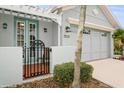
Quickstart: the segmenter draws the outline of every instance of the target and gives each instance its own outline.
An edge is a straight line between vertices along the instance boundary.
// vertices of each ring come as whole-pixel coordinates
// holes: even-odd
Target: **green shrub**
[[[66,85],[64,84],[68,84],[72,83],[74,76],[74,63],[70,62],[66,63],[60,65],[56,65],[54,69],[54,77],[53,77],[56,82],[57,82],[62,86]],[[80,65],[81,69],[81,75],[80,73],[81,82],[89,82],[92,78],[93,67],[92,66],[87,64],[83,62],[81,62],[81,67]]]
[[[90,65],[83,62],[81,64],[81,74],[80,79],[81,77],[81,82],[88,82],[92,79],[93,67]]]
[[[121,49],[117,49],[119,50],[115,49],[114,52],[115,55],[122,55],[122,51],[124,50]]]

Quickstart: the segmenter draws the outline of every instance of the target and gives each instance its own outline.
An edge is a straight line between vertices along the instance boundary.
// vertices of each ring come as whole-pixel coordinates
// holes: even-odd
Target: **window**
[[[90,29],[84,29],[83,32],[83,34],[90,34],[91,30],[90,32]]]
[[[71,24],[70,27],[70,28],[73,33],[77,33],[78,29],[78,26],[76,25]],[[83,32],[83,34],[90,34],[91,30],[90,32],[90,29],[85,29]]]
[[[23,21],[18,21],[17,24],[17,46],[23,46],[24,44],[24,35],[25,25]]]
[[[35,38],[36,34],[36,24],[34,23],[30,23],[29,25],[30,37],[30,45],[32,45],[34,40],[37,38]]]
[[[107,35],[107,33],[102,33],[102,36],[106,37]]]

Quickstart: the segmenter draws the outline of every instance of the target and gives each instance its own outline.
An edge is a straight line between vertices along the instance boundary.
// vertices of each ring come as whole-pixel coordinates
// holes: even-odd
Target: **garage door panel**
[[[91,57],[90,53],[82,53],[81,59],[83,60],[81,61],[90,61],[91,59],[90,55]]]
[[[108,50],[108,37],[101,37],[101,50],[103,51]]]
[[[99,59],[100,58],[99,54],[100,50],[100,32],[93,31],[91,34],[91,60]]]
[[[91,60],[101,59],[100,58],[99,52],[94,52],[96,53],[92,53],[91,58]]]
[[[100,44],[99,46],[100,41],[99,37],[92,37],[91,45],[92,43],[91,47],[91,51],[94,52],[101,50],[100,49]]]
[[[84,34],[83,36],[82,49],[83,53],[84,53],[90,52],[91,48],[90,50],[91,46],[90,48],[91,44],[90,35]]]
[[[109,33],[105,33],[101,32],[101,47],[100,54],[101,52],[100,56],[101,54],[101,58],[108,58],[109,56],[109,46],[110,48],[109,43]]]
[[[108,58],[109,56],[107,52],[108,51],[104,52],[101,52],[100,58]]]

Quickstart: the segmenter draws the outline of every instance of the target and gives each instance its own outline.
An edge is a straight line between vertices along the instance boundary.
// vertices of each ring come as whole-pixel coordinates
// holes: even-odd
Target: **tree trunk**
[[[82,47],[82,41],[84,26],[85,22],[86,10],[86,6],[85,5],[81,5],[80,10],[79,23],[77,36],[76,47],[75,56],[74,71],[74,79],[72,85],[73,88],[79,88],[80,86],[80,63],[81,59]]]
[[[122,50],[122,54],[124,57],[124,45],[123,43]]]

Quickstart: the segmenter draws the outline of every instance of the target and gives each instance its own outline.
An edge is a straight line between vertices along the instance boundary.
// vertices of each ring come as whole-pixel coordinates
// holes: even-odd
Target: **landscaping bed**
[[[53,80],[53,78],[45,78],[47,79],[43,79],[30,82],[29,83],[19,84],[14,87],[18,88],[61,88],[58,83]],[[89,82],[85,83],[81,83],[81,88],[112,88],[106,84],[103,83],[95,79],[93,79]],[[68,88],[71,87],[71,84],[69,85],[64,86],[64,88]]]
[[[112,58],[115,59],[124,61],[124,56],[120,55],[116,55]]]

